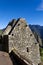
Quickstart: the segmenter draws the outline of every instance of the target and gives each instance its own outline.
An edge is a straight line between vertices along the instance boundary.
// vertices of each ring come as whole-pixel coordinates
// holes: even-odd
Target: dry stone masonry
[[[5,46],[2,47],[7,50],[4,51],[11,53],[11,51],[15,51],[13,52],[19,57],[28,65],[39,65],[40,61],[40,55],[39,48],[39,44],[36,40],[31,30],[27,24],[26,23],[25,19],[21,18],[20,18],[17,20],[13,19],[8,25],[4,31],[2,35],[3,42],[2,45],[4,43]],[[29,62],[30,60],[30,64]]]

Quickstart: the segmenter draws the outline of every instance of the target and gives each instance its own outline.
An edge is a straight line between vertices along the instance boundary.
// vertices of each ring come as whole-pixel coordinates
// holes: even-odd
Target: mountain
[[[43,38],[43,26],[37,25],[29,25],[29,27],[30,27],[32,31],[34,31],[39,35],[42,40]]]

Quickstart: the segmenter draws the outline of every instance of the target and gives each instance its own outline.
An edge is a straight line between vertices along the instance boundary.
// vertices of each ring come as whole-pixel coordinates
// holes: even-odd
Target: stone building
[[[2,43],[2,47],[3,49],[1,50],[7,51],[5,52],[11,53],[12,50],[20,59],[21,59],[28,65],[39,65],[40,63],[40,55],[39,48],[39,44],[36,40],[30,28],[29,29],[29,25],[28,27],[25,20],[26,19],[20,18],[17,20],[13,19],[8,25],[4,31],[2,35],[1,41],[3,39]]]

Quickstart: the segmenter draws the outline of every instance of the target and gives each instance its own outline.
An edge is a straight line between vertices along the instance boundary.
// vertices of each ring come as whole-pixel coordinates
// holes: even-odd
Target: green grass
[[[2,34],[2,30],[0,30],[0,36]]]
[[[43,48],[40,48],[40,49],[41,61],[43,61]]]
[[[2,31],[3,30],[0,30],[0,34]]]

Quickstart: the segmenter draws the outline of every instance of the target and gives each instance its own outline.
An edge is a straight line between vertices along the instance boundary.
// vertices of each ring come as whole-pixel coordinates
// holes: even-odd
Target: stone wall
[[[2,42],[3,44],[3,51],[8,52],[9,49],[8,44],[8,35],[4,35],[3,38]]]
[[[15,22],[13,26],[10,25],[9,27],[8,25],[2,36],[2,47],[3,51],[9,52],[10,53],[13,49],[16,49],[18,53],[18,55],[19,55],[26,59],[27,63],[28,61],[28,64],[30,59],[33,65],[38,65],[40,62],[40,58],[39,45],[34,36],[30,28],[29,29],[29,25],[28,27],[24,19],[19,19],[16,21]],[[16,50],[14,50],[14,51],[15,51]]]
[[[34,36],[29,27],[24,25],[19,25],[21,26],[16,26],[13,30],[11,34],[10,36],[9,34],[9,51],[10,53],[13,48],[17,49],[19,54],[23,56],[28,60],[30,59],[33,63],[33,65],[38,65],[40,63],[40,59],[39,46]]]
[[[39,44],[40,47],[42,47],[42,41],[39,35],[34,31],[32,31],[36,39]]]
[[[4,50],[2,49],[3,47],[2,39],[2,35],[0,35],[0,51]]]
[[[10,31],[12,27],[10,25],[8,26],[7,26],[2,35],[8,35],[8,34]]]
[[[8,35],[3,35],[5,36],[0,36],[0,51],[4,51],[8,52]]]

